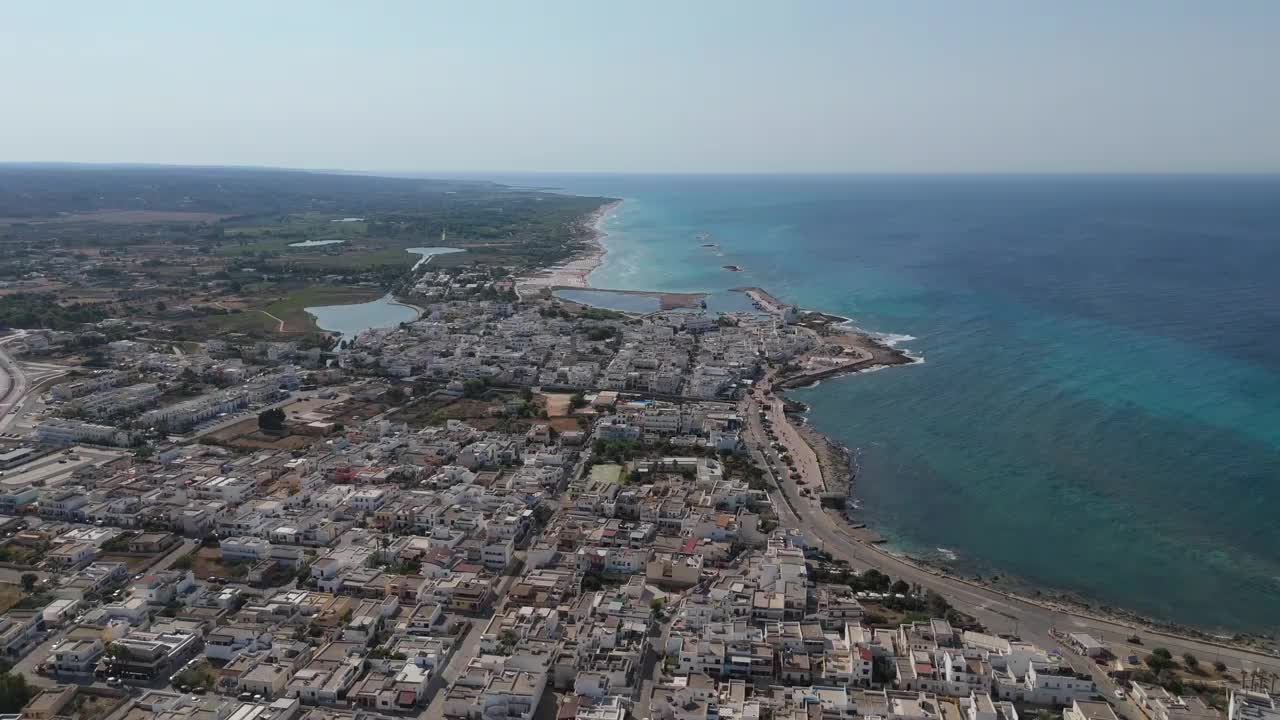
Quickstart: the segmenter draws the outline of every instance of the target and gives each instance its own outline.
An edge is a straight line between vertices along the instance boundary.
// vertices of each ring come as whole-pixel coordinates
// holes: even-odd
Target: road
[[[1061,647],[1049,631],[1085,632],[1112,646],[1116,655],[1144,654],[1154,647],[1165,647],[1176,657],[1189,652],[1206,661],[1220,660],[1234,668],[1259,669],[1280,673],[1280,657],[1135,627],[1041,604],[919,566],[855,537],[842,518],[822,508],[816,496],[802,496],[796,483],[782,465],[782,472],[773,473],[779,489],[774,494],[782,526],[799,529],[811,544],[849,562],[854,569],[875,568],[891,576],[941,593],[959,610],[975,617],[994,633],[1013,633],[1050,650]],[[771,383],[766,376],[745,403],[748,445],[757,459],[762,455],[758,446],[769,447],[757,413],[763,406],[780,439],[797,462],[797,468],[810,487],[820,486],[812,473],[818,472],[814,453],[789,424],[780,400],[767,398]],[[1137,635],[1143,644],[1130,647],[1126,638]]]
[[[30,414],[32,406],[39,403],[40,393],[35,391],[41,389],[46,383],[69,372],[69,368],[59,365],[43,363],[28,363],[26,368],[5,351],[4,345],[26,335],[26,331],[20,331],[0,339],[0,434],[12,434],[25,435],[30,429],[29,425],[14,427],[24,416]]]
[[[25,396],[28,390],[28,382],[25,374],[17,362],[3,349],[3,345],[11,340],[21,338],[26,334],[23,330],[0,340],[0,432],[5,432],[18,416],[18,409],[21,401]]]
[[[671,630],[681,611],[685,595],[668,594],[668,605],[664,610],[664,619],[656,627],[656,638],[651,639],[651,647],[646,653],[640,672],[641,681],[636,689],[639,695],[633,697],[634,704],[631,715],[636,718],[651,718],[650,706],[654,687],[660,680],[663,670],[662,661],[665,657]]]
[[[445,691],[456,680],[472,659],[478,656],[480,639],[491,617],[505,607],[507,593],[514,582],[520,577],[524,563],[516,563],[502,578],[495,589],[494,611],[483,617],[471,619],[471,624],[466,634],[442,670],[431,678],[428,693],[431,697],[427,707],[417,716],[421,720],[442,720]]]
[[[196,550],[200,541],[189,538],[184,538],[178,546],[159,560],[146,569],[148,573],[155,573],[164,571],[170,569],[179,559]]]

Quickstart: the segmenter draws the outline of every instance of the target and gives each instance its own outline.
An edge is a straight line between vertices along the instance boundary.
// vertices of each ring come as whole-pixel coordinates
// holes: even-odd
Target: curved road
[[[28,390],[28,385],[26,376],[15,360],[4,351],[2,344],[10,340],[22,337],[25,333],[21,332],[17,334],[9,336],[0,341],[0,432],[4,432],[15,419],[17,415],[16,411]]]
[[[887,574],[941,593],[959,610],[973,616],[995,633],[1011,632],[1050,650],[1060,646],[1049,631],[1086,632],[1111,646],[1117,656],[1144,655],[1154,647],[1165,647],[1176,657],[1189,652],[1206,662],[1220,660],[1235,668],[1280,672],[1280,658],[1239,648],[1158,632],[1036,603],[916,565],[853,537],[843,519],[821,508],[817,497],[804,497],[795,483],[785,471],[774,475],[779,489],[772,493],[782,525],[801,530],[809,542],[850,563],[856,569],[875,568]],[[763,407],[778,436],[793,457],[807,487],[823,487],[816,455],[786,418],[781,399],[763,394],[770,389],[770,377],[763,379],[754,390],[742,409],[747,419],[747,445],[765,468],[760,448],[770,446],[757,412]],[[1069,652],[1064,654],[1084,670],[1084,661]],[[1142,639],[1142,645],[1129,645],[1126,638],[1135,635]]]

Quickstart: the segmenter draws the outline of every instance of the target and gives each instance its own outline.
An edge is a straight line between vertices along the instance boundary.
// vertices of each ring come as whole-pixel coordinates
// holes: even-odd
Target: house
[[[1082,700],[1077,698],[1070,707],[1063,710],[1063,720],[1118,720],[1116,713],[1109,703],[1101,701]]]
[[[101,640],[97,638],[87,639],[69,640],[60,645],[47,662],[57,673],[76,674],[91,674],[104,650],[104,646]]]
[[[1067,644],[1079,653],[1092,658],[1104,657],[1109,654],[1107,647],[1101,642],[1086,633],[1070,633],[1067,638]]]
[[[188,569],[187,571],[170,571],[145,575],[130,586],[130,593],[136,597],[140,597],[147,603],[151,605],[165,605],[194,589],[196,585],[194,574]]]
[[[11,610],[0,617],[0,653],[5,657],[20,657],[24,652],[27,645],[35,639],[38,633],[44,629],[43,610]]]
[[[27,705],[23,707],[21,717],[33,720],[49,720],[63,714],[75,697],[77,692],[77,687],[73,685],[62,685],[46,688],[29,701]]]
[[[201,640],[197,634],[185,632],[157,633],[134,630],[109,644],[107,650],[95,669],[95,675],[101,679],[111,676],[149,681],[166,676],[181,666],[198,651]]]
[[[171,533],[161,532],[146,532],[138,535],[129,540],[128,545],[129,552],[136,553],[159,553],[172,547],[179,542],[179,538]]]
[[[287,684],[291,674],[291,668],[274,663],[260,662],[254,666],[240,679],[237,688],[242,692],[261,695],[265,698],[279,698],[285,693]]]
[[[1280,720],[1280,702],[1274,697],[1265,693],[1240,690],[1232,690],[1229,702],[1228,713],[1228,720]]]
[[[701,579],[703,564],[703,556],[694,554],[659,552],[646,564],[646,581],[658,586],[676,589],[687,588],[697,584]]]
[[[72,542],[59,544],[46,555],[46,559],[49,564],[63,570],[73,570],[82,567],[92,561],[98,554],[98,547],[90,543],[80,542]]]

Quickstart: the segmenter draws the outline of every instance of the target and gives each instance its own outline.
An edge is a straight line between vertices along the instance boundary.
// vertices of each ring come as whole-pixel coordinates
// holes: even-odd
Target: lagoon
[[[389,293],[381,298],[370,302],[355,304],[308,307],[304,310],[316,318],[316,325],[324,330],[339,333],[342,340],[350,342],[360,333],[371,328],[383,328],[394,327],[403,322],[411,322],[419,317],[419,312],[416,308],[400,303]]]
[[[308,307],[304,310],[315,317],[317,326],[326,331],[339,333],[342,340],[349,342],[362,332],[369,329],[394,327],[403,322],[411,322],[419,318],[419,310],[412,306],[400,303],[390,293],[372,302],[354,304]],[[421,259],[412,267],[416,269],[436,255],[464,252],[463,249],[444,247],[417,247],[405,249],[410,253],[422,255]],[[310,241],[312,245],[343,241]]]

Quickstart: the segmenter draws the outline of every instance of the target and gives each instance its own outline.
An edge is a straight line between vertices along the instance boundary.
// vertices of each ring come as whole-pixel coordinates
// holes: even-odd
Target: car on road
[[[1122,688],[1117,688],[1114,692],[1114,694],[1117,699],[1124,700],[1126,697],[1126,691]]]

